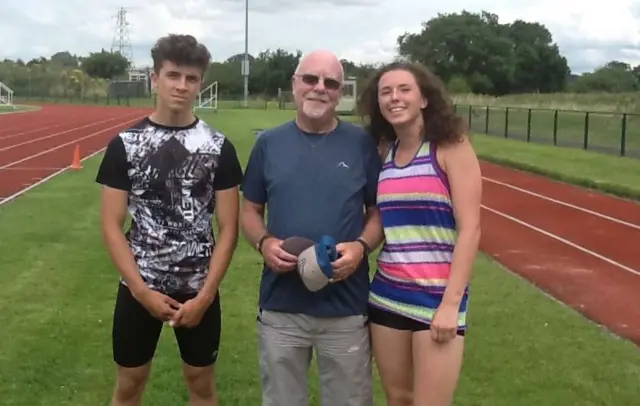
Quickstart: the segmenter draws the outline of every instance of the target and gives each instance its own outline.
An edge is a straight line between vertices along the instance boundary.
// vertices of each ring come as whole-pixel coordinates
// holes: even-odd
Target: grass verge
[[[41,107],[36,106],[22,105],[11,106],[1,105],[0,105],[0,114],[9,114],[23,112],[28,111],[37,110]]]
[[[484,160],[509,167],[542,175],[561,181],[581,186],[620,197],[640,200],[640,185],[638,181],[640,174],[640,162],[636,159],[611,156],[594,152],[575,149],[542,145],[480,134],[474,134],[472,139],[474,146],[479,157]]]

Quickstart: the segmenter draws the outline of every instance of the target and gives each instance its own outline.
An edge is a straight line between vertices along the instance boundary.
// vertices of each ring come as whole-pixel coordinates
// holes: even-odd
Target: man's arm
[[[259,137],[252,150],[246,169],[242,187],[243,195],[243,200],[241,212],[241,226],[246,240],[262,255],[264,262],[272,272],[289,272],[295,269],[297,257],[281,249],[282,240],[269,236],[264,217],[267,198],[267,188],[264,170],[264,157],[265,145],[268,135],[264,134]]]
[[[453,198],[454,212],[458,226],[458,235],[453,255],[452,266],[450,278],[444,292],[443,303],[451,304],[457,307],[461,301],[466,287],[469,282],[479,245],[481,234],[480,220],[482,189],[481,171],[477,157],[469,140],[465,138],[463,142],[448,146],[442,147],[444,167],[448,177]]]
[[[131,187],[131,183],[127,171],[128,165],[124,145],[120,137],[116,136],[109,142],[95,181],[103,185],[101,204],[101,230],[107,250],[119,273],[135,297],[139,297],[147,288],[139,273],[131,250],[125,237],[123,229],[126,220],[128,201],[128,193]]]
[[[251,201],[244,197],[242,203],[242,211],[241,222],[244,236],[251,246],[256,249],[258,244],[263,237],[267,235],[267,228],[264,221],[265,207],[264,205],[258,204]]]
[[[227,272],[238,242],[239,194],[239,186],[242,181],[242,171],[234,145],[226,138],[221,151],[219,165],[216,171],[214,180],[215,198],[215,213],[218,232],[217,240],[210,260],[209,271],[203,287],[198,295],[208,303],[212,303]]]
[[[377,206],[370,206],[366,208],[365,226],[359,239],[363,240],[367,245],[368,252],[374,251],[384,240],[384,234],[382,226],[380,214]]]
[[[139,273],[130,248],[123,232],[123,227],[126,219],[128,198],[127,192],[122,190],[105,185],[102,192],[101,223],[102,235],[111,258],[125,282],[131,291],[134,297],[139,297],[147,288]]]
[[[264,149],[265,137],[263,134],[256,142],[252,150],[246,167],[242,186],[243,198],[241,209],[241,226],[243,234],[251,246],[255,248],[260,240],[267,234],[267,229],[264,218],[266,199],[266,182],[264,176]]]
[[[365,144],[365,168],[367,180],[365,191],[365,204],[366,216],[364,229],[360,237],[368,246],[371,251],[375,250],[384,240],[384,233],[379,211],[377,207],[377,192],[378,180],[382,164],[380,153],[372,138],[367,137]]]

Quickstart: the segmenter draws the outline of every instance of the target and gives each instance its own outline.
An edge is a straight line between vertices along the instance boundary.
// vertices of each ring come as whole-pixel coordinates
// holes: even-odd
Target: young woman
[[[469,141],[463,120],[455,115],[452,105],[440,80],[421,65],[396,62],[383,67],[364,90],[360,101],[359,110],[368,123],[368,130],[378,143],[384,163],[379,178],[377,202],[382,219],[385,240],[377,260],[378,266],[372,283],[369,302],[373,350],[389,406],[447,406],[452,403],[462,364],[466,323],[469,281],[480,238],[481,175],[476,155]]]

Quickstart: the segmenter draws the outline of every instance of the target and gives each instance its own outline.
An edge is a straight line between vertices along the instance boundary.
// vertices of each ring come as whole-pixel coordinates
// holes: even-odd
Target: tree
[[[549,32],[542,24],[517,20],[510,24],[500,24],[496,15],[484,12],[475,14],[464,11],[458,14],[443,14],[423,23],[422,32],[402,35],[398,38],[399,52],[397,59],[412,60],[424,63],[443,79],[452,93],[478,93],[498,95],[510,93],[557,92],[567,89],[572,92],[631,92],[640,90],[640,65],[635,66],[619,61],[612,61],[587,74],[570,75],[566,59],[560,53]],[[14,90],[17,97],[106,97],[109,81],[127,73],[128,61],[118,53],[111,53],[104,50],[86,55],[75,55],[68,51],[55,52],[49,59],[41,56],[27,61],[6,59],[0,63],[0,80]],[[255,55],[249,55],[250,67],[249,92],[252,97],[275,99],[279,89],[286,91],[291,90],[291,78],[303,52],[298,50],[293,52],[282,49],[267,49]],[[239,53],[211,64],[204,79],[203,88],[218,81],[218,94],[221,99],[242,99],[244,88],[241,66],[245,54]],[[360,91],[380,64],[364,64],[342,59],[346,77],[355,77]]]
[[[291,80],[302,54],[299,50],[295,53],[291,53],[279,48],[275,50],[267,49],[259,54],[255,62],[254,74],[249,78],[257,84],[255,91],[273,97],[278,94],[278,89],[287,90],[291,88]]]
[[[83,60],[82,67],[83,71],[92,77],[107,79],[112,79],[125,74],[130,65],[130,62],[118,52],[112,53],[102,49],[101,52],[93,53]]]
[[[566,85],[570,72],[566,58],[560,55],[558,46],[553,43],[552,35],[546,27],[538,22],[533,23],[517,20],[509,25],[504,26],[507,35],[514,45],[516,56],[516,66],[512,91],[519,93],[541,92],[546,93],[562,91]]]
[[[67,51],[62,51],[56,53],[51,56],[50,61],[51,63],[59,65],[63,67],[73,68],[77,68],[80,64],[79,59]]]
[[[566,59],[559,54],[558,47],[553,43],[551,33],[541,23],[530,23],[518,20],[511,24],[500,24],[497,15],[483,11],[479,14],[462,11],[461,13],[441,14],[423,23],[421,32],[416,34],[406,33],[398,37],[397,41],[400,55],[410,60],[421,62],[430,68],[448,84],[454,77],[459,85],[462,79],[474,93],[499,95],[517,92],[549,92],[561,90],[565,85],[569,71]]]
[[[571,84],[571,90],[578,93],[593,92],[598,92],[619,93],[636,91],[640,88],[637,73],[638,67],[632,69],[629,64],[617,61],[611,61],[590,73],[582,74],[576,81]]]

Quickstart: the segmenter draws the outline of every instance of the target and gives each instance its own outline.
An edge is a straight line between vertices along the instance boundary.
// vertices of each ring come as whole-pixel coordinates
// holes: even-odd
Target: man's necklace
[[[313,152],[324,140],[328,138],[331,133],[337,128],[337,125],[330,130],[326,132],[316,133],[312,133],[306,132],[301,129],[299,129],[304,137],[307,141],[311,147]],[[316,137],[320,138],[320,140],[315,140]],[[311,141],[313,137],[314,141]]]
[[[330,132],[326,133],[322,133],[310,135],[307,133],[303,133],[304,137],[308,142],[313,150],[315,151],[315,150],[328,136]],[[316,138],[321,138],[318,140],[314,139]]]

